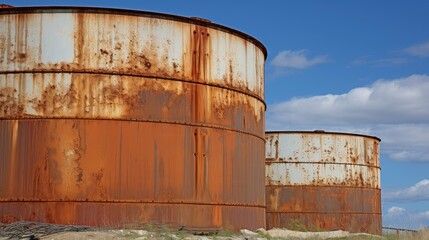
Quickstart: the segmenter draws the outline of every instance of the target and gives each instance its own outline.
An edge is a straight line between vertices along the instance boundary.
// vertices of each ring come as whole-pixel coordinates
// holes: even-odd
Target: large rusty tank
[[[305,228],[309,230],[345,230],[353,232],[364,232],[374,234],[381,234],[381,208],[379,146],[380,139],[370,136],[320,131],[310,132],[304,132],[283,131],[283,132],[266,132],[266,179],[267,227]]]
[[[21,220],[96,226],[129,226],[137,224],[154,223],[193,229],[220,229],[257,228],[265,226],[264,159],[264,65],[267,52],[261,43],[244,33],[201,19],[138,11],[110,9],[71,7],[24,7],[1,9],[0,14],[0,221],[6,223]]]

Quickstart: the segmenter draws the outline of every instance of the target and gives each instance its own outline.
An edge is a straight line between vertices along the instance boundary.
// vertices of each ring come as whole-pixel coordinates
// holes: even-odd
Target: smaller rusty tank
[[[280,227],[292,228],[297,227],[303,227],[309,230],[344,230],[352,232],[364,232],[374,234],[381,234],[381,204],[379,146],[380,139],[372,136],[331,132],[318,131],[311,132],[295,131],[271,132],[266,132],[266,174],[267,228]]]

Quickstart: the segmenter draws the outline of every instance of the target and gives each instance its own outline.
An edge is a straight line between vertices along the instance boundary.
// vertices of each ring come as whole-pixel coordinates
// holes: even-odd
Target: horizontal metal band
[[[398,231],[413,232],[418,232],[418,230],[406,229],[401,228],[387,227],[382,227],[382,229],[393,230]]]
[[[266,165],[281,164],[311,164],[330,165],[349,165],[362,166],[370,168],[377,168],[381,170],[381,166],[362,164],[349,163],[339,162],[308,162],[292,161],[294,162],[286,161],[282,162],[276,161],[271,161],[267,160],[265,161]]]
[[[98,203],[102,204],[109,203],[121,203],[144,204],[160,204],[183,205],[200,205],[215,206],[238,207],[261,208],[266,209],[265,205],[252,204],[232,203],[205,203],[201,202],[169,201],[152,201],[130,200],[107,200],[103,201],[91,200],[53,200],[31,199],[9,199],[11,200],[4,199],[0,199],[0,203],[20,203],[24,202],[29,203],[35,202],[40,203],[45,203],[43,202],[50,203]]]
[[[381,212],[349,212],[345,211],[337,212],[331,212],[327,211],[313,212],[293,211],[277,211],[275,212],[267,211],[267,214],[271,214],[275,213],[282,214],[346,214],[365,215],[380,215],[383,213]]]
[[[176,122],[161,121],[145,120],[130,119],[102,118],[80,118],[58,117],[53,117],[45,118],[47,117],[27,116],[16,118],[4,118],[0,117],[0,121],[8,121],[31,120],[54,120],[58,119],[71,120],[78,120],[87,121],[85,120],[94,121],[120,121],[141,122],[154,123],[163,124],[167,124],[187,126],[194,127],[200,127],[220,130],[234,132],[258,138],[264,142],[265,142],[265,138],[255,134],[248,132],[238,130],[231,128],[227,128],[220,126],[204,124],[196,124]]]
[[[283,131],[266,131],[267,136],[274,135],[301,134],[311,134],[330,135],[337,135],[350,136],[354,136],[368,138],[372,138],[380,142],[382,140],[376,136],[368,135],[353,133],[337,132],[323,131],[325,130],[306,131],[289,131],[285,130]]]
[[[356,189],[354,188],[361,189],[367,189],[381,191],[381,188],[374,188],[361,186],[343,185],[319,185],[321,186],[313,185],[267,185],[264,187],[269,188],[286,188],[284,187],[291,188],[298,188],[302,187],[309,188],[309,187],[314,188],[349,188]]]

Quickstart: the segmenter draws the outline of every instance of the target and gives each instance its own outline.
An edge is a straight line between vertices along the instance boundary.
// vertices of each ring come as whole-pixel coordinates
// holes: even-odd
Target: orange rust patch
[[[20,102],[16,96],[17,94],[17,90],[13,88],[7,87],[0,89],[0,109],[1,115],[5,116],[9,116],[13,117],[22,115],[23,114],[24,106],[22,102]]]

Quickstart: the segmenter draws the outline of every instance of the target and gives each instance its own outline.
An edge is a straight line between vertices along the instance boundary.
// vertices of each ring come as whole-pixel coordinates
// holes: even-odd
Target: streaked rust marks
[[[213,87],[202,84],[195,84],[184,82],[159,79],[97,74],[62,74],[35,73],[31,74],[12,74],[0,75],[0,105],[1,109],[0,118],[41,118],[45,117],[54,118],[85,118],[108,119],[124,119],[148,121],[173,122],[187,124],[207,124],[217,127],[223,127],[241,131],[260,136],[264,132],[263,127],[260,123],[264,112],[264,104],[249,96],[225,89]]]
[[[12,167],[11,162],[5,162],[0,181],[7,186],[0,194],[1,205],[6,206],[8,202],[25,202],[30,206],[32,202],[45,202],[49,205],[55,206],[54,202],[70,202],[70,207],[74,203],[84,208],[84,202],[100,202],[100,206],[109,207],[102,202],[126,203],[131,202],[142,203],[149,213],[152,209],[151,202],[163,202],[170,207],[183,204],[208,205],[219,205],[222,210],[222,220],[218,220],[220,210],[216,210],[216,219],[200,216],[205,220],[198,225],[210,225],[216,223],[218,227],[231,222],[229,208],[224,206],[238,206],[261,213],[265,211],[265,201],[255,189],[258,185],[263,188],[263,172],[257,160],[263,156],[263,141],[254,137],[208,128],[197,128],[189,126],[151,123],[102,120],[30,120],[20,120],[17,143],[14,147],[0,146],[0,150],[7,157],[16,152],[15,161],[20,164]],[[88,221],[95,222],[97,226],[102,226],[104,222],[97,222],[99,216],[88,213],[76,214],[73,222],[84,224]],[[142,210],[139,214],[142,221],[149,219],[166,223],[174,222],[175,217],[151,215]],[[255,226],[264,224],[263,218],[244,221],[245,216],[237,216],[239,220],[234,227]],[[1,129],[2,139],[14,137],[8,134],[14,127],[13,122],[19,120],[2,120]],[[51,219],[48,213],[41,209],[37,218],[61,223],[61,218]],[[194,220],[185,218],[188,213],[175,212],[174,214],[183,214],[182,225],[192,226]],[[241,144],[240,150],[235,147],[236,140]],[[249,183],[253,184],[252,188],[244,187]],[[250,167],[247,171],[243,171],[244,166]],[[17,212],[24,216],[23,210]],[[112,215],[110,221],[117,218]]]
[[[55,13],[37,13],[17,14],[18,8],[14,8],[14,14],[2,14],[2,21],[9,23],[10,32],[5,33],[2,40],[8,47],[3,49],[3,53],[9,61],[2,63],[2,70],[10,72],[17,70],[31,72],[40,71],[44,72],[57,71],[122,74],[149,77],[160,77],[185,81],[191,81],[226,87],[254,95],[263,101],[263,69],[265,60],[264,51],[251,42],[236,35],[202,25],[195,25],[178,21],[170,21],[147,17],[140,17],[110,14],[94,14],[77,11],[62,19]],[[64,53],[64,57],[59,53],[50,53],[49,46],[45,44],[44,34],[49,35],[53,43],[70,42],[70,46],[62,46]],[[63,28],[61,33],[52,28],[42,27],[50,21],[62,22]],[[13,50],[9,47],[14,46]]]
[[[193,29],[190,37],[191,41],[191,48],[190,50],[192,54],[191,68],[192,70],[192,79],[195,81],[203,81],[203,82],[207,81],[208,76],[210,73],[209,65],[208,61],[210,61],[210,35],[207,27],[195,26],[195,28]]]

